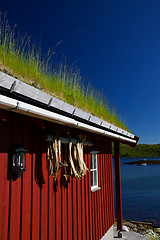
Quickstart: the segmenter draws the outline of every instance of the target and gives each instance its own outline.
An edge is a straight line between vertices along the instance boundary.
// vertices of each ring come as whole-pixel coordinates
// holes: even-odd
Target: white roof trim
[[[65,120],[66,116],[68,116],[71,121],[69,122],[74,122],[73,126],[76,122],[76,118],[79,122],[77,122],[79,124],[79,128],[84,129],[86,130],[86,126],[91,126],[87,129],[91,128],[93,132],[95,128],[100,130],[104,135],[105,131],[110,132],[110,135],[114,134],[122,136],[126,138],[127,139],[132,139],[138,141],[138,139],[135,135],[115,126],[92,115],[77,108],[50,95],[45,93],[40,90],[10,76],[2,72],[0,72],[0,88],[2,93],[2,97],[4,95],[10,94],[7,96],[11,96],[12,101],[13,100],[19,98],[23,103],[23,98],[25,99],[24,101],[27,102],[33,106],[36,105],[36,106],[40,107],[42,113],[44,110],[44,108],[48,108],[48,113],[49,111],[50,115],[55,115],[57,111],[61,117],[61,114]],[[53,120],[58,122],[59,124],[60,119],[58,117],[57,120]],[[36,104],[33,103],[34,100]],[[12,93],[13,95],[13,99],[12,98]],[[85,122],[85,124],[83,123],[81,122]]]
[[[122,142],[126,142],[136,144],[136,140],[134,139],[128,138],[124,136],[119,135],[119,133],[113,133],[109,131],[98,128],[75,120],[69,117],[64,116],[60,114],[55,113],[33,105],[16,100],[6,96],[0,95],[0,108],[4,109],[10,111],[8,110],[15,112],[45,120],[52,122],[61,124],[74,127],[79,129],[86,130],[90,132],[95,133],[106,136],[111,138],[120,140]]]

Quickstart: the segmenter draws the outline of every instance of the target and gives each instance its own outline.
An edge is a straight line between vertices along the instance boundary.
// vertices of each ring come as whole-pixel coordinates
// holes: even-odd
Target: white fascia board
[[[136,136],[134,135],[133,134],[126,131],[120,128],[116,127],[116,126],[105,121],[104,120],[101,124],[101,126],[105,128],[113,131],[118,134],[118,133],[123,135],[126,136],[131,137],[129,138],[133,138]]]
[[[1,108],[6,110],[15,112],[30,116],[49,121],[53,121],[57,123],[62,124],[73,126],[75,127],[77,124],[75,120],[69,118],[44,109],[34,106],[30,104],[25,103],[21,101],[16,100],[2,95],[0,95],[0,106]]]
[[[17,100],[1,95],[0,96],[0,107],[9,111],[9,110],[15,112],[45,120],[56,123],[74,127],[80,129],[90,132],[95,133],[119,140],[123,142],[123,141],[132,143],[136,144],[136,140],[128,138],[125,137],[118,134],[109,132],[96,127],[91,126],[75,120],[71,118],[43,109]]]
[[[35,117],[46,120],[50,121],[54,120],[54,122],[71,126],[76,126],[76,122],[75,120],[61,115],[44,109],[28,104],[27,103],[19,102],[19,108],[14,111],[19,112],[25,112],[26,114],[27,115]]]
[[[1,108],[7,110],[11,109],[15,109],[17,106],[17,100],[11,98],[1,95],[0,96],[0,104]]]
[[[100,133],[98,134],[102,135],[116,139],[119,139],[120,141],[124,141],[132,143],[136,143],[136,140],[125,137],[115,133],[109,132],[105,130],[100,129],[96,127],[90,126],[90,125],[79,122],[76,124],[78,124],[77,127],[78,128],[91,132],[96,133]]]

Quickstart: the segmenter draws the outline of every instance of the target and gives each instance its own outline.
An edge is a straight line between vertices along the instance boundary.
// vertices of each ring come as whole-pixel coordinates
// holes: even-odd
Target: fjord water
[[[123,164],[126,162],[135,161],[143,158],[121,158],[121,171],[122,197],[123,219],[150,222],[157,225],[160,225],[160,165],[153,165],[139,166],[132,164]],[[160,158],[145,158],[148,160],[160,160]]]

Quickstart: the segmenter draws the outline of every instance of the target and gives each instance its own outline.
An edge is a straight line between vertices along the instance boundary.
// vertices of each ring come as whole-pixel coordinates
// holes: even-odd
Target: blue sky
[[[23,33],[27,32],[37,42],[41,41],[43,52],[47,52],[48,48],[54,48],[59,41],[64,40],[56,48],[54,58],[61,59],[65,57],[66,61],[69,66],[73,64],[79,67],[82,75],[95,87],[102,90],[111,103],[116,107],[119,113],[125,120],[129,129],[135,134],[140,137],[140,143],[160,143],[160,49],[160,0],[116,0],[112,1],[106,0],[78,0],[58,1],[51,0],[41,1],[34,0],[22,1],[16,1],[6,0],[1,2],[0,11],[7,13],[7,17],[11,26],[17,24]]]

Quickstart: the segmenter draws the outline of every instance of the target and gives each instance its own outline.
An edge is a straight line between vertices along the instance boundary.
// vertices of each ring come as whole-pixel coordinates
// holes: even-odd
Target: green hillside
[[[151,145],[147,144],[138,144],[136,148],[133,148],[129,146],[125,145],[120,145],[120,156],[123,157],[160,157],[160,144]]]

